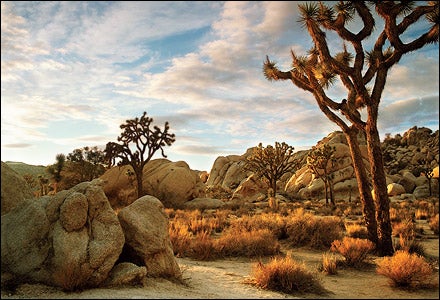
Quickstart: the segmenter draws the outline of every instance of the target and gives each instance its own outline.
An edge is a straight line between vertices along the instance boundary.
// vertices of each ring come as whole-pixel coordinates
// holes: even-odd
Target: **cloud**
[[[32,146],[32,144],[26,143],[17,143],[13,144],[2,144],[2,147],[9,148],[27,148]]]

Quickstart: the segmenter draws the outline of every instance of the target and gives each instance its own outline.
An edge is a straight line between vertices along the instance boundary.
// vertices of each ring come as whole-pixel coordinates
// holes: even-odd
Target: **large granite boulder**
[[[148,195],[140,198],[128,206],[119,211],[118,217],[125,234],[126,242],[121,258],[122,262],[127,261],[132,262],[138,265],[146,266],[148,277],[158,277],[181,278],[181,272],[174,255],[168,231],[168,218],[165,212],[164,206],[160,200],[153,196]]]
[[[167,159],[156,159],[148,162],[144,167],[143,180],[143,188],[146,194],[154,196],[160,200],[166,207],[177,208],[182,208],[185,202],[204,195],[205,186],[198,172],[190,169],[187,163],[183,161],[172,162]],[[137,199],[136,188],[136,181],[127,176],[127,171],[132,171],[132,166],[123,166],[119,167],[114,167],[104,173],[100,178],[105,181],[104,191],[108,198],[111,204],[115,208],[122,208],[132,203]]]
[[[31,189],[22,176],[20,175],[5,163],[1,161],[1,215],[8,213],[10,210],[22,202],[26,199],[29,199],[34,197]]]
[[[121,226],[100,185],[102,181],[98,179],[91,182],[84,182],[68,190],[61,191],[53,196],[45,196],[38,199],[26,199],[9,212],[1,217],[1,260],[2,272],[8,272],[18,281],[37,282],[60,287],[67,290],[71,290],[82,287],[96,287],[105,281],[122,251],[125,239]]]

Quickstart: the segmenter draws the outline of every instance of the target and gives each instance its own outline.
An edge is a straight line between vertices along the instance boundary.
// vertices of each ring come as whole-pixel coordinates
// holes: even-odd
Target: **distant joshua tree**
[[[333,207],[335,207],[335,203],[333,191],[332,175],[331,172],[334,166],[335,159],[334,158],[335,147],[326,144],[321,147],[313,147],[311,151],[307,157],[307,166],[316,177],[322,179],[324,183],[326,204],[328,204],[329,198]]]
[[[137,184],[137,194],[138,198],[144,196],[143,183],[143,168],[151,159],[156,152],[160,149],[163,157],[166,158],[163,147],[170,146],[175,140],[175,135],[169,133],[169,124],[166,122],[163,130],[156,126],[150,128],[154,119],[147,116],[145,111],[140,118],[136,117],[135,119],[126,120],[126,123],[119,125],[123,131],[117,139],[119,143],[111,142],[107,143],[105,150],[105,159],[110,167],[116,165],[120,166],[127,165],[131,165],[136,176]]]
[[[57,193],[58,189],[58,186],[62,179],[62,175],[61,173],[65,164],[66,158],[65,154],[60,153],[56,155],[56,163],[52,165],[50,165],[46,168],[49,174],[51,174],[54,182],[53,187],[53,193]]]
[[[269,184],[268,197],[275,197],[277,189],[277,182],[282,176],[288,172],[294,172],[298,165],[298,161],[293,158],[293,152],[294,148],[283,142],[281,143],[275,141],[275,147],[269,144],[267,147],[263,147],[261,142],[257,147],[255,147],[251,155],[247,157],[246,165],[246,169],[253,171],[256,175],[261,176],[267,180]]]

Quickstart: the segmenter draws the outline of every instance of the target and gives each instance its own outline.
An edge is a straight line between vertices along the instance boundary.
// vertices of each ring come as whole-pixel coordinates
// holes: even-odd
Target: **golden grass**
[[[430,284],[430,281],[433,271],[428,262],[422,257],[416,254],[411,254],[406,251],[397,250],[392,257],[383,257],[377,264],[377,268],[376,270],[378,274],[386,276],[390,279],[390,285],[400,287],[422,287]]]
[[[364,238],[364,239],[368,237],[368,231],[366,227],[362,225],[358,224],[348,224],[346,223],[345,225],[346,233],[349,237],[358,238]]]
[[[262,288],[292,294],[297,292],[304,293],[322,293],[324,290],[318,277],[313,273],[307,270],[304,263],[299,263],[289,256],[285,257],[273,257],[266,265],[260,262],[256,263],[252,266],[251,277],[252,275],[252,283],[257,286]]]
[[[336,256],[332,253],[328,252],[324,252],[322,256],[322,264],[320,270],[325,273],[329,275],[336,275],[337,273],[337,260]]]
[[[430,218],[429,223],[429,227],[432,231],[433,229],[434,234],[439,234],[439,213],[436,214],[436,215]]]
[[[340,238],[343,233],[343,222],[341,218],[332,216],[317,217],[311,213],[305,211],[305,210],[301,208],[295,210],[293,214],[287,219],[286,230],[287,238],[292,247],[308,246],[314,249],[324,249],[329,248],[333,240]]]
[[[239,231],[227,229],[216,242],[216,247],[221,255],[225,257],[234,257],[238,256],[247,257],[256,257],[274,255],[280,253],[280,245],[278,241],[268,229],[257,229],[249,231],[245,230],[241,230]]]
[[[355,238],[349,237],[345,237],[341,240],[336,240],[332,242],[330,250],[334,252],[340,253],[345,259],[345,263],[349,266],[357,266],[364,262],[368,256],[375,247],[373,243],[366,239]]]

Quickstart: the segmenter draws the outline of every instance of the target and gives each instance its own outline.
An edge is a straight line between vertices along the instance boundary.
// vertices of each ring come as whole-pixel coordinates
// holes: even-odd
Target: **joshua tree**
[[[261,176],[267,180],[269,184],[269,197],[275,197],[277,189],[277,182],[285,173],[294,171],[298,164],[298,163],[293,157],[293,152],[294,148],[283,142],[281,143],[275,141],[275,147],[268,145],[267,147],[263,147],[261,142],[257,147],[255,147],[251,155],[247,157],[246,165],[246,169],[253,171],[256,175]]]
[[[307,157],[307,166],[316,177],[322,179],[324,183],[326,203],[327,205],[330,197],[330,201],[333,207],[335,207],[335,204],[333,192],[332,176],[331,172],[334,165],[334,159],[333,155],[336,149],[327,144],[326,144],[318,148],[314,146],[311,151]]]
[[[38,175],[38,180],[40,188],[40,196],[42,196],[47,195],[48,191],[48,184],[49,180],[42,175],[40,175],[42,174]]]
[[[382,152],[377,124],[379,104],[384,90],[387,76],[391,67],[399,62],[403,55],[421,48],[432,43],[438,43],[439,26],[438,10],[439,2],[432,1],[425,5],[414,6],[416,2],[406,1],[373,1],[369,7],[365,1],[339,1],[333,8],[323,3],[299,4],[301,24],[306,28],[313,41],[313,45],[307,56],[299,56],[292,50],[292,69],[286,72],[280,71],[267,55],[264,65],[264,74],[268,80],[291,80],[294,85],[313,94],[319,107],[326,116],[340,127],[347,138],[357,179],[369,239],[375,243],[378,254],[384,256],[393,254],[392,234],[389,212],[389,204]],[[358,132],[366,135],[372,185],[374,192],[372,197],[357,139]],[[372,11],[376,12],[384,21],[384,26],[379,34],[371,51],[365,51],[363,42],[373,34],[373,29],[377,28]],[[326,90],[334,84],[338,77],[347,91],[346,99],[338,101],[329,97]],[[331,54],[324,30],[330,32],[333,39],[338,35],[342,41],[342,52]],[[416,27],[412,32],[415,39],[409,39],[410,27],[423,19],[432,26],[423,33]],[[357,33],[350,30],[348,23],[356,17],[360,20],[361,28]],[[366,120],[362,119],[360,112],[361,108],[366,108]],[[352,53],[347,48],[351,46]]]
[[[59,184],[62,179],[62,175],[61,173],[64,167],[66,159],[65,155],[61,153],[60,153],[56,155],[56,163],[47,167],[47,170],[49,174],[51,174],[54,181],[54,193],[57,193]]]
[[[175,140],[175,135],[169,133],[169,124],[166,122],[163,130],[156,126],[150,128],[154,119],[147,116],[145,111],[140,118],[136,117],[135,119],[126,120],[126,123],[119,125],[123,131],[117,140],[123,144],[112,142],[107,143],[105,150],[105,159],[111,167],[116,164],[119,166],[131,165],[136,176],[137,184],[137,192],[138,198],[144,195],[143,186],[143,168],[152,158],[156,151],[160,149],[163,157],[166,158],[163,147],[167,145],[170,146]]]

